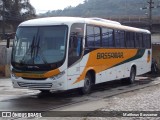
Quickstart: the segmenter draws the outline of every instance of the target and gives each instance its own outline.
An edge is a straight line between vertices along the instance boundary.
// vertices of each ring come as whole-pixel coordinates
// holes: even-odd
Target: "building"
[[[157,61],[159,70],[160,68],[160,34],[153,34],[152,37],[152,54],[153,58]]]

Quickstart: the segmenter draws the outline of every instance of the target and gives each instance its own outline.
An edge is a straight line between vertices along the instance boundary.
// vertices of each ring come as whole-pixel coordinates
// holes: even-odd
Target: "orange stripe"
[[[77,83],[83,80],[84,80],[84,79],[86,75],[87,71],[92,69],[93,70],[97,73],[101,72],[107,69],[112,67],[117,64],[126,60],[136,55],[136,54],[138,50],[136,49],[128,49],[130,50],[122,49],[97,49],[97,50],[90,52],[89,55],[88,61],[84,69],[84,70],[80,76],[73,84]],[[118,52],[122,52],[123,54],[123,58],[118,58],[102,59],[97,59],[97,53],[115,53]]]
[[[45,77],[48,78],[59,74],[60,72],[60,70],[59,69],[55,69],[55,70],[50,71],[44,74]]]
[[[33,78],[48,78],[56,75],[60,73],[60,70],[58,69],[56,69],[42,74],[36,73],[32,72],[34,73],[13,73],[17,76],[20,77]]]

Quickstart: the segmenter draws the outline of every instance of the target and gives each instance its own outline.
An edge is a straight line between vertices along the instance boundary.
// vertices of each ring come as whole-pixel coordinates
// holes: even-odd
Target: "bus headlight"
[[[64,75],[65,73],[65,71],[62,72],[57,75],[50,77],[50,78],[54,80],[58,79]]]
[[[12,72],[11,75],[13,78],[18,79],[20,77],[16,76],[16,74]]]

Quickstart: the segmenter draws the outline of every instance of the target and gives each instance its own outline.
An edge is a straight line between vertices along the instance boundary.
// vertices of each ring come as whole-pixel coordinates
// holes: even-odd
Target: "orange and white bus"
[[[151,33],[147,30],[141,29],[122,25],[118,22],[111,21],[98,18],[89,18],[67,17],[53,17],[49,18],[44,18],[29,20],[22,23],[17,28],[16,35],[12,51],[11,68],[11,77],[14,88],[21,88],[34,89],[44,91],[48,91],[67,90],[71,89],[78,88],[84,93],[89,93],[93,85],[104,82],[120,79],[124,79],[133,84],[136,75],[140,75],[149,72],[151,69],[151,56],[152,52],[151,47]]]

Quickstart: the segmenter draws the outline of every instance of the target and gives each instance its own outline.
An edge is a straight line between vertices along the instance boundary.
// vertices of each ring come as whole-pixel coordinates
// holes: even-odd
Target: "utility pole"
[[[151,0],[149,2],[148,0],[149,8],[149,26],[151,32],[152,30],[152,8],[154,8],[152,5],[155,3]]]
[[[160,7],[160,5],[154,6],[153,7],[154,3],[153,0],[149,0],[147,3],[149,4],[148,7],[139,8],[142,9],[140,10],[147,9],[149,10],[148,23],[150,31],[152,31],[152,22],[153,24],[152,15],[152,10],[153,8],[157,8]]]
[[[2,32],[3,36],[2,34],[4,40],[5,36],[5,5],[4,0],[2,0],[3,4],[3,8],[2,13],[3,11],[2,16]]]

